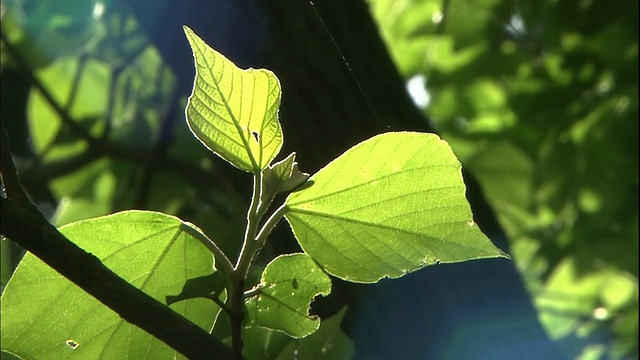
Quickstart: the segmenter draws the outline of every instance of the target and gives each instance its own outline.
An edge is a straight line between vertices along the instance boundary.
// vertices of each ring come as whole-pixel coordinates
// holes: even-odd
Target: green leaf
[[[323,319],[319,329],[312,335],[300,340],[292,340],[286,348],[282,350],[277,358],[278,360],[295,359],[301,359],[330,360],[353,359],[355,351],[353,343],[347,335],[341,329],[341,323],[347,310],[346,306],[335,315],[328,319]]]
[[[434,134],[410,132],[397,132],[378,135],[355,146],[333,161],[310,178],[311,185],[289,195],[286,201],[288,211],[285,215],[303,249],[329,273],[344,280],[366,283],[376,282],[384,277],[395,278],[429,265],[483,258],[509,257],[493,245],[473,221],[461,175],[461,166],[447,143]]]
[[[293,339],[282,333],[258,327],[247,328],[243,333],[243,340],[244,344],[243,353],[246,359],[279,360],[299,359],[330,360],[352,359],[354,355],[354,347],[352,341],[342,330],[340,325],[347,311],[346,306],[332,317],[322,320],[319,329],[311,335],[301,339]]]
[[[185,25],[184,29],[194,54],[196,69],[196,78],[193,91],[189,99],[186,110],[188,125],[196,137],[209,149],[238,168],[251,173],[257,173],[266,168],[280,151],[283,141],[283,136],[278,116],[281,94],[279,81],[272,72],[264,69],[252,69],[242,70],[221,54],[211,48],[190,29]]]
[[[295,160],[295,151],[286,158],[279,162],[268,166],[263,173],[261,198],[261,202],[269,201],[267,199],[272,199],[275,194],[282,192],[289,191],[303,183],[309,178],[309,174],[301,172],[298,168],[298,164]]]
[[[258,294],[250,298],[246,302],[249,326],[258,326],[283,332],[294,338],[301,338],[309,335],[316,331],[320,324],[320,319],[314,316],[309,316],[309,304],[316,295],[328,295],[331,290],[331,280],[314,262],[307,254],[297,253],[298,254],[281,255],[268,264],[262,275]]]
[[[41,358],[116,359],[132,358],[139,359],[167,359],[181,356],[169,347],[142,330],[126,322],[116,314],[32,255],[28,253],[20,263],[2,295],[2,349],[24,358],[35,359]],[[208,250],[186,231],[186,226],[199,231],[192,225],[172,216],[154,212],[138,211],[127,211],[103,217],[78,222],[62,227],[61,232],[78,245],[101,259],[106,266],[131,283],[159,301],[164,301],[166,295],[178,293],[187,279],[209,274],[214,266],[214,258]],[[174,304],[170,307],[206,330],[210,330],[221,309],[208,299],[193,299]]]

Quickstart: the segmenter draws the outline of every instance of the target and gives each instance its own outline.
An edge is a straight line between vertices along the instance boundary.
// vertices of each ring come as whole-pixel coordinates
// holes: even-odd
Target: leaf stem
[[[239,277],[246,279],[250,267],[258,252],[264,247],[267,238],[271,231],[277,224],[288,210],[284,204],[277,208],[259,229],[259,224],[275,196],[275,192],[266,194],[263,198],[263,189],[262,182],[263,178],[262,173],[254,175],[254,189],[250,207],[247,216],[247,227],[243,244],[242,249],[235,267],[235,271]]]
[[[256,237],[256,232],[260,218],[260,201],[262,186],[261,187],[262,175],[262,173],[254,174],[253,193],[250,206],[247,213],[247,225],[241,250],[234,270],[240,278],[245,279],[247,275],[254,253],[254,245]]]
[[[258,285],[244,292],[243,298],[246,299],[257,295],[261,293],[263,287],[260,285]]]
[[[254,173],[253,182],[253,192],[250,205],[247,214],[247,224],[241,250],[236,263],[235,267],[229,275],[228,302],[229,314],[231,325],[232,351],[235,358],[241,358],[243,345],[242,336],[242,324],[245,316],[244,299],[244,291],[245,281],[251,264],[256,252],[255,244],[256,232],[260,219],[264,210],[261,209],[260,202],[262,187],[262,172]]]
[[[203,233],[190,226],[190,224],[182,223],[181,225],[181,229],[197,239],[208,249],[212,252],[216,260],[216,267],[218,268],[228,277],[233,273],[234,269],[233,265],[225,254],[217,245],[217,244]]]
[[[217,295],[212,294],[206,297],[211,300],[218,306],[227,314],[230,315],[231,313],[231,311],[228,306],[225,305],[217,296]]]
[[[265,244],[266,240],[273,229],[275,227],[288,211],[288,207],[284,204],[280,205],[266,221],[258,233],[256,239],[257,245],[257,249],[261,249]]]
[[[244,301],[248,295],[259,289],[244,291],[245,282],[250,268],[259,251],[263,248],[270,232],[284,215],[287,209],[283,203],[266,221],[260,229],[259,225],[275,195],[275,191],[264,194],[263,172],[255,173],[253,179],[253,192],[250,205],[247,214],[247,225],[241,250],[235,266],[229,274],[228,305],[231,327],[232,347],[235,356],[240,357],[242,352],[242,325],[245,315]]]

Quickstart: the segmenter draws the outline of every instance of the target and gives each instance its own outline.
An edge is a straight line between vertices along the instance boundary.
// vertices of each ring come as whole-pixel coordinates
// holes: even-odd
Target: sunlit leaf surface
[[[461,175],[461,166],[447,144],[436,135],[411,132],[400,132],[378,135],[353,147],[310,178],[310,186],[290,195],[286,201],[289,210],[286,216],[302,248],[331,274],[348,281],[370,283],[385,277],[395,278],[428,265],[504,256],[479,229],[474,222],[465,194],[465,188]]]
[[[185,27],[185,32],[193,50],[196,67],[196,78],[192,95],[190,96],[186,111],[188,124],[193,133],[205,146],[241,170],[256,173],[268,166],[278,153],[283,143],[283,135],[278,119],[281,91],[278,79],[272,72],[264,69],[252,69],[242,70],[221,54],[212,49],[190,29]]]
[[[182,356],[169,347],[142,330],[126,322],[115,313],[53,270],[31,254],[27,254],[21,262],[2,295],[2,349],[28,359],[127,359],[171,359]],[[166,295],[179,293],[187,279],[211,273],[215,262],[211,253],[194,238],[184,231],[184,227],[193,226],[175,217],[159,213],[142,211],[128,211],[112,215],[78,222],[62,227],[60,231],[81,247],[101,259],[105,265],[132,284],[163,303]],[[194,299],[173,304],[171,308],[207,330],[211,328],[220,309],[208,299]]]
[[[307,254],[299,254],[283,255],[278,257],[268,264],[263,273],[260,285],[261,289],[257,295],[248,299],[246,305],[249,318],[249,325],[258,326],[281,331],[295,338],[304,337],[316,331],[321,323],[319,318],[309,316],[309,304],[316,295],[328,295],[331,290],[331,282],[328,276],[314,262]]]

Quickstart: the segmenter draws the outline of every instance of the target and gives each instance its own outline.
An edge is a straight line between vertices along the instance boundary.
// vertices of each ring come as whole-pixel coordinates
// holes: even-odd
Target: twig
[[[111,131],[113,122],[113,112],[115,100],[115,94],[119,77],[122,72],[122,67],[117,66],[112,69],[109,85],[109,92],[106,111],[105,116],[105,124],[100,138],[103,142],[107,140]]]
[[[82,54],[79,58],[77,68],[73,79],[70,93],[64,108],[65,112],[70,112],[71,107],[75,101],[77,96],[80,83],[88,58],[87,54]]]

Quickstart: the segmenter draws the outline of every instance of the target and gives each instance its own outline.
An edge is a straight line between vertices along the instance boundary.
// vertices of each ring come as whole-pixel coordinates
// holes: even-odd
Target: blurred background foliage
[[[421,108],[467,167],[477,177],[509,238],[513,256],[548,332],[570,359],[622,359],[638,357],[638,5],[637,1],[557,0],[523,2],[502,0],[369,0],[369,8],[417,106]],[[248,190],[222,174],[227,165],[216,160],[189,134],[184,122],[174,126],[168,119],[182,116],[185,98],[176,92],[176,78],[127,9],[116,1],[71,1],[2,0],[2,123],[13,135],[11,145],[26,186],[39,206],[58,225],[127,208],[153,209],[175,214],[196,223],[232,254],[237,251],[235,239],[241,236]],[[2,241],[2,281],[3,289],[19,256],[10,243]],[[328,358],[346,357],[351,350],[345,339],[339,337],[329,348],[314,340]],[[278,338],[285,356],[306,348]],[[260,344],[266,333],[250,333]],[[337,331],[325,331],[323,336],[336,336]]]
[[[449,141],[465,166],[476,175],[508,236],[514,258],[539,311],[539,315],[548,332],[570,358],[637,358],[638,310],[638,1],[570,1],[430,0],[414,1],[370,0],[371,10],[398,68],[408,80],[408,88],[418,106],[422,107],[440,133]]]

